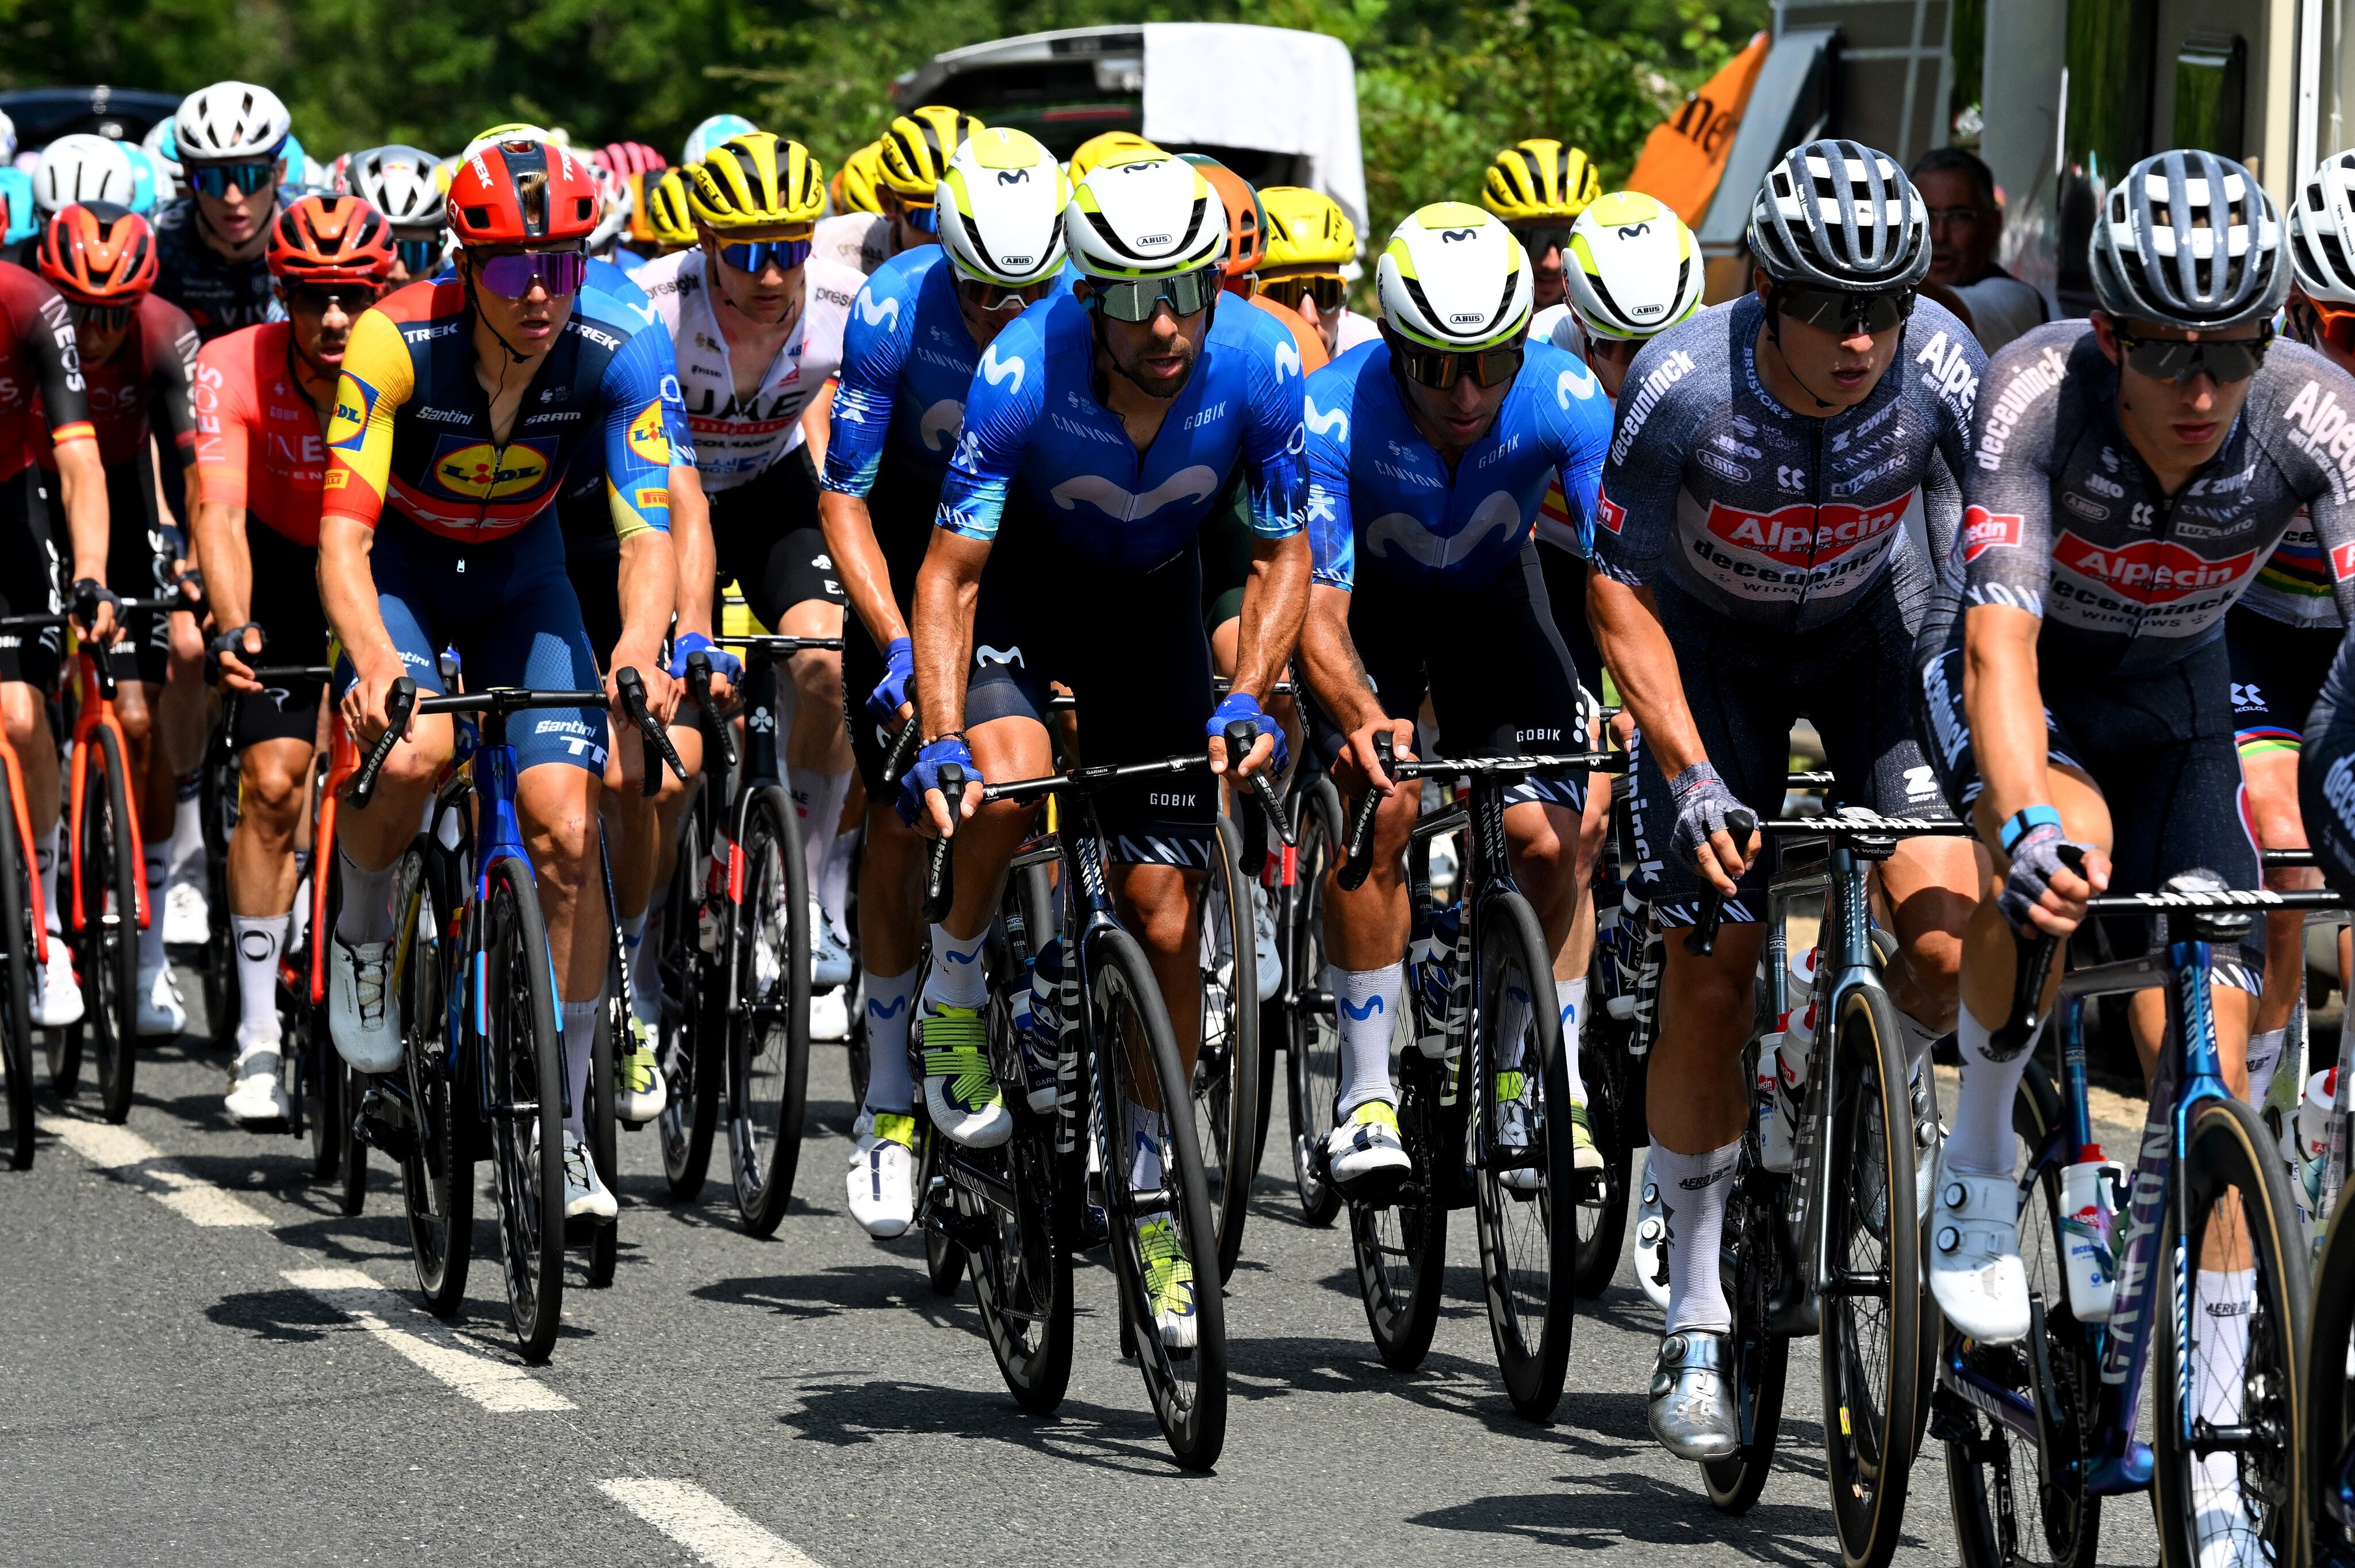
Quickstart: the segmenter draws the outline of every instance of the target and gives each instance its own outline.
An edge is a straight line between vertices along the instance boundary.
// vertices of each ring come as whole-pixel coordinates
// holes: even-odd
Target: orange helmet
[[[267,258],[270,273],[288,284],[381,284],[391,271],[397,256],[391,227],[379,212],[357,196],[311,196],[303,197],[281,214],[271,229]]]
[[[1205,155],[1188,154],[1186,161],[1194,162],[1206,180],[1218,194],[1228,216],[1228,243],[1223,272],[1230,290],[1243,291],[1237,286],[1262,266],[1266,251],[1267,227],[1265,210],[1254,187],[1227,166]]]
[[[509,138],[484,147],[463,160],[452,176],[447,205],[450,225],[459,244],[472,248],[584,240],[596,229],[602,212],[602,192],[589,163],[559,145],[541,140]],[[521,182],[535,173],[545,177],[539,199],[526,202]]]
[[[134,305],[152,290],[159,271],[155,238],[146,219],[110,202],[69,205],[56,213],[39,238],[37,270],[67,300],[99,306]]]

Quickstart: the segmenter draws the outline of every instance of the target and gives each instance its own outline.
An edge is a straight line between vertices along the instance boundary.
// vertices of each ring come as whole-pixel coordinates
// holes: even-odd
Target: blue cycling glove
[[[927,792],[940,788],[940,769],[946,763],[961,766],[969,783],[985,782],[965,740],[959,736],[942,736],[923,745],[900,781],[900,797],[894,807],[902,821],[912,826],[928,819]],[[958,800],[948,800],[952,820],[956,820]]]
[[[870,716],[879,725],[890,726],[898,719],[900,707],[910,701],[909,691],[914,673],[911,640],[906,636],[892,640],[884,651],[886,673],[868,697],[866,706]]]
[[[689,656],[698,651],[707,652],[714,674],[733,683],[741,679],[742,669],[741,661],[737,655],[717,645],[701,633],[688,632],[675,640],[669,673],[674,679],[686,679]]]
[[[1253,697],[1248,692],[1232,691],[1220,705],[1206,725],[1206,735],[1222,738],[1228,726],[1239,720],[1250,723],[1256,734],[1273,736],[1273,749],[1269,766],[1271,775],[1281,775],[1288,764],[1288,746],[1282,727],[1265,715]],[[1241,760],[1231,756],[1229,762],[1231,767]]]

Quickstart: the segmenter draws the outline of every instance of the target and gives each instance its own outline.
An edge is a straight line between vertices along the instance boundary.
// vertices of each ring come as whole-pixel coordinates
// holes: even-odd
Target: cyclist
[[[278,217],[268,254],[287,317],[218,337],[199,351],[194,395],[199,494],[193,532],[217,630],[207,650],[224,686],[240,694],[232,739],[239,748],[239,817],[229,848],[229,916],[237,954],[240,1023],[226,1110],[240,1123],[269,1123],[286,1118],[276,979],[299,885],[294,836],[309,804],[323,685],[304,681],[266,688],[251,673],[263,662],[314,663],[324,659],[328,630],[317,590],[318,522],[336,387],[354,324],[399,268],[393,226],[358,196],[304,196]]]
[[[829,204],[834,215],[860,214],[881,215],[884,210],[880,190],[883,178],[880,161],[881,143],[879,139],[851,153],[828,183]]]
[[[161,507],[157,447],[176,470],[195,461],[195,423],[190,399],[198,336],[187,314],[155,294],[159,243],[145,219],[115,205],[71,205],[51,217],[38,251],[41,274],[74,308],[80,360],[106,474],[111,530],[105,577],[75,585],[78,599],[101,594],[154,599],[176,581],[182,548]],[[116,700],[144,850],[146,895],[152,916],[140,933],[137,1031],[143,1036],[171,1037],[186,1027],[186,1011],[165,955],[165,893],[177,792],[160,706],[173,655],[170,616],[148,610],[133,613],[110,655],[119,686]]]
[[[688,210],[685,173],[677,168],[634,175],[643,197],[633,221],[635,226],[642,218],[645,233],[641,237],[655,258],[694,245],[697,238],[692,217]]]
[[[1572,224],[1601,193],[1599,172],[1583,151],[1550,138],[1529,138],[1497,152],[1486,173],[1481,204],[1509,225],[1532,259],[1538,309],[1546,310],[1563,303],[1565,296],[1565,263]]]
[[[1354,225],[1331,196],[1299,186],[1269,186],[1259,191],[1267,218],[1267,244],[1259,273],[1259,296],[1287,306],[1315,326],[1324,342],[1328,360],[1340,357],[1360,344],[1380,340],[1379,323],[1347,310],[1344,270],[1355,258],[1358,243]]]
[[[651,262],[636,275],[673,340],[701,482],[709,496],[719,578],[741,583],[753,616],[781,635],[830,638],[842,634],[844,594],[819,521],[816,459],[824,453],[828,400],[819,394],[840,366],[845,322],[863,280],[858,272],[813,254],[812,229],[825,201],[821,170],[803,145],[758,131],[722,142],[690,174],[689,199],[699,246]],[[813,980],[822,990],[846,987],[853,969],[844,927],[850,844],[838,834],[855,764],[844,726],[840,654],[811,651],[790,661],[796,705],[781,748],[803,832],[810,887],[826,917],[812,921]],[[837,993],[813,1007],[813,1033],[837,1038],[848,1026],[846,1000]],[[709,581],[686,583],[689,621],[708,629]]]
[[[304,177],[299,160],[289,163],[290,121],[282,101],[267,89],[230,79],[201,90],[183,100],[174,118],[174,140],[189,191],[162,210],[156,218],[160,274],[155,291],[186,311],[206,340],[282,314],[265,258],[272,221],[282,203],[281,180]]]
[[[843,661],[847,722],[868,801],[858,895],[859,951],[870,1075],[854,1130],[847,1199],[853,1218],[879,1239],[902,1234],[912,1219],[914,1124],[906,1043],[915,991],[922,840],[893,812],[882,773],[889,745],[912,699],[913,654],[908,616],[945,472],[980,356],[1025,308],[1052,290],[1065,256],[1061,222],[1068,187],[1052,154],[1024,132],[978,130],[952,154],[939,191],[940,243],[891,258],[867,279],[848,323],[819,509],[827,546],[865,635],[849,634]]]
[[[937,222],[935,190],[956,147],[982,126],[979,120],[943,105],[925,105],[895,118],[879,143],[878,161],[881,183],[872,187],[880,206],[873,215],[857,210],[824,219],[815,226],[815,253],[821,258],[868,275],[889,258],[936,242]]]
[[[668,717],[673,692],[657,657],[675,598],[665,485],[669,458],[655,335],[635,335],[581,290],[599,194],[587,164],[555,144],[517,136],[474,153],[453,177],[448,213],[460,249],[453,279],[409,286],[361,316],[346,346],[329,435],[318,570],[329,624],[341,646],[342,715],[364,748],[386,730],[386,694],[404,673],[425,693],[442,690],[436,651],[453,641],[474,684],[593,689],[598,669],[566,571],[561,532],[549,511],[573,453],[585,442],[603,447],[610,512],[623,543],[619,578],[624,624],[613,663],[642,672],[657,716]],[[572,1109],[566,1129],[567,1214],[610,1220],[616,1206],[582,1142],[588,1064],[608,959],[593,824],[608,715],[591,707],[541,712],[508,730],[518,758],[517,809],[547,919]],[[340,1054],[360,1073],[388,1074],[402,1060],[398,1000],[389,988],[391,874],[453,746],[447,717],[415,718],[387,766],[377,800],[340,819],[343,903],[330,953],[330,1029]]]
[[[143,181],[136,154],[120,143],[91,133],[76,133],[57,138],[44,148],[31,175],[36,200],[45,217],[78,202],[104,202],[144,213],[152,204],[152,175]]]
[[[1064,242],[1082,281],[1019,317],[981,355],[916,590],[912,629],[923,747],[902,786],[903,811],[958,838],[955,907],[935,926],[917,1015],[928,1114],[943,1135],[977,1148],[1004,1143],[1012,1120],[986,1062],[978,963],[999,881],[1033,811],[978,806],[978,779],[1047,773],[1050,681],[1072,688],[1091,763],[1135,761],[1208,746],[1214,771],[1225,769],[1224,726],[1245,721],[1258,732],[1240,773],[1276,764],[1280,737],[1258,705],[1295,642],[1310,562],[1302,526],[1302,397],[1288,336],[1263,313],[1219,305],[1226,212],[1197,168],[1162,154],[1129,154],[1092,170],[1065,208]],[[1188,1071],[1199,1045],[1199,885],[1217,811],[1214,788],[1163,780],[1097,796],[1122,916],[1153,964]],[[1208,642],[1201,630],[1199,532],[1236,462],[1250,470],[1257,537],[1234,687],[1213,712]],[[1136,1215],[1165,1344],[1194,1342],[1193,1267],[1167,1215]],[[1135,1180],[1146,1190],[1160,1184],[1156,1107],[1130,1107],[1140,1131]],[[973,779],[954,828],[938,789],[939,768],[954,761]]]
[[[75,333],[76,308],[32,270],[0,262],[0,615],[57,614],[63,606],[57,586],[59,554],[49,522],[53,511],[63,514],[75,580],[104,580],[109,540],[108,481],[93,422]],[[59,931],[60,782],[58,748],[49,727],[47,701],[56,683],[63,638],[54,628],[37,636],[0,631],[0,720],[20,761],[48,931]],[[51,941],[30,1011],[34,1023],[59,1029],[81,1020],[84,1002],[64,942]],[[57,499],[45,502],[43,468],[33,461],[37,440],[45,434],[49,447],[48,483]],[[112,635],[112,610],[101,602],[93,615],[99,635]]]
[[[446,260],[448,230],[444,214],[445,196],[434,176],[438,160],[420,148],[395,144],[352,154],[342,188],[362,198],[390,222],[395,249],[395,267],[385,286],[394,288],[440,273]]]
[[[1663,926],[1694,925],[1707,895],[1721,896],[1725,929],[1708,956],[1669,939],[1651,1079],[1688,1092],[1649,1097],[1649,1179],[1669,1194],[1669,1305],[1648,1404],[1652,1431],[1677,1457],[1704,1461],[1732,1454],[1740,1439],[1726,1372],[1731,1314],[1721,1286],[1719,1238],[1752,1094],[1739,1058],[1752,1031],[1765,870],[1757,838],[1738,846],[1724,823],[1734,808],[1776,816],[1784,798],[1790,725],[1804,713],[1821,732],[1842,799],[1890,815],[1944,815],[1902,679],[1935,567],[1952,557],[1971,405],[1984,361],[1960,320],[1912,292],[1930,260],[1923,204],[1889,157],[1852,142],[1824,140],[1790,149],[1770,169],[1753,202],[1749,234],[1754,291],[1651,338],[1627,370],[1598,506],[1589,609],[1602,654],[1642,733],[1636,760],[1637,854]],[[1912,837],[1881,868],[1881,890],[1896,940],[1886,972],[1917,1072],[1951,1018],[1961,920],[1977,885],[1971,848],[1963,841]]]

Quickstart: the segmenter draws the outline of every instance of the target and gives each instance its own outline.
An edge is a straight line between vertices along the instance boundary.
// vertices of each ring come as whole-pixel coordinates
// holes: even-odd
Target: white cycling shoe
[[[813,900],[809,906],[808,919],[811,939],[811,975],[814,988],[821,990],[847,985],[852,977],[854,966],[849,948],[818,903]]]
[[[369,1075],[389,1074],[400,1067],[402,1058],[400,1029],[389,988],[389,942],[350,944],[336,937],[331,942],[328,981],[331,1036],[339,1054],[354,1070]]]
[[[40,967],[40,992],[33,1010],[33,1022],[44,1029],[63,1028],[80,1022],[86,1013],[83,996],[73,969],[72,956],[59,935],[52,931],[48,936],[48,959]]]
[[[174,946],[202,946],[210,938],[210,913],[208,900],[200,880],[202,869],[193,862],[187,869],[173,877],[165,893],[164,916],[165,943]]]
[[[232,1071],[233,1086],[224,1099],[224,1108],[232,1119],[244,1126],[261,1126],[285,1122],[289,1114],[289,1102],[281,1080],[282,1060],[280,1047],[269,1044],[242,1051]]]
[[[1361,1103],[1327,1135],[1326,1146],[1330,1178],[1343,1192],[1376,1177],[1402,1177],[1412,1171],[1412,1158],[1404,1149],[1393,1104],[1379,1099]]]
[[[813,994],[809,1007],[809,1029],[811,1040],[826,1042],[847,1040],[851,1033],[851,1018],[848,1002],[849,988],[846,985]]]
[[[1276,934],[1269,892],[1254,881],[1251,885],[1252,904],[1254,943],[1259,998],[1263,1001],[1273,998],[1281,993],[1284,980],[1284,966]]]
[[[186,1008],[168,962],[150,969],[143,969],[138,977],[139,994],[135,1031],[140,1038],[173,1038],[183,1033],[186,1024]]]
[[[562,1162],[566,1186],[565,1218],[610,1222],[617,1216],[618,1202],[601,1180],[584,1140],[567,1131]]]
[[[2029,1296],[2019,1245],[2017,1221],[2018,1188],[2010,1177],[1982,1175],[1951,1168],[1943,1157],[1938,1162],[1928,1258],[1930,1286],[1941,1312],[1961,1334],[1984,1344],[2009,1344],[2025,1338],[2030,1326]]]
[[[852,1216],[873,1239],[887,1240],[903,1235],[913,1223],[913,1194],[915,1118],[908,1113],[862,1111],[853,1125],[853,1147],[847,1181],[848,1205]]]

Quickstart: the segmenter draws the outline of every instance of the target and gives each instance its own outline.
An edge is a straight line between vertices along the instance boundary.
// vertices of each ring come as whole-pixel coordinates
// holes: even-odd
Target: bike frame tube
[[[91,748],[86,744],[91,734],[101,725],[113,734],[117,755],[127,768],[127,745],[110,696],[103,694],[93,653],[87,647],[78,649],[78,712],[73,732],[74,756],[69,791],[69,822],[72,921],[78,930],[86,925],[80,855],[81,830]],[[134,874],[133,880],[137,928],[144,930],[150,918],[144,871],[144,846],[130,779],[123,779]]]
[[[0,769],[4,768],[10,794],[15,828],[19,839],[30,889],[29,912],[35,937],[35,959],[45,964],[48,959],[44,897],[21,768],[20,758],[11,743],[0,733]]]
[[[325,997],[326,946],[316,935],[327,931],[327,887],[337,847],[337,830],[343,785],[358,770],[361,759],[357,746],[338,712],[334,721],[329,768],[322,791],[313,847],[310,931],[314,934],[310,944],[308,985],[310,1001],[315,1006]]]

